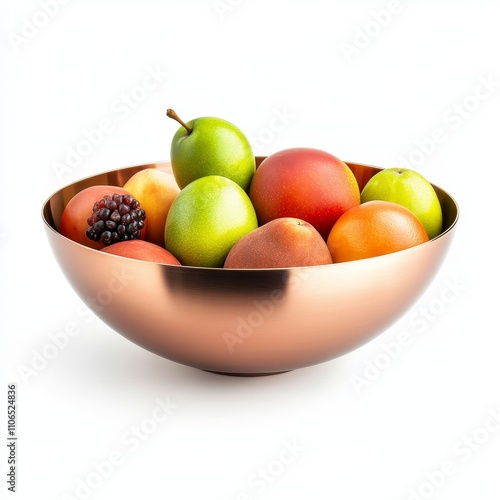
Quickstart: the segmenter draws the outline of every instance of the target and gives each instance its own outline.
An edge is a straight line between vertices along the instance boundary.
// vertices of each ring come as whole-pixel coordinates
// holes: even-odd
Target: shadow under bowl
[[[103,322],[134,343],[169,360],[199,369],[230,375],[251,376],[284,372],[326,362],[358,348],[391,326],[418,300],[438,271],[452,242],[459,214],[457,203],[446,191],[434,185],[443,210],[443,229],[440,235],[425,243],[409,249],[378,257],[357,261],[312,267],[247,270],[175,266],[125,258],[85,247],[61,235],[58,231],[63,208],[76,193],[89,186],[100,184],[122,186],[135,173],[147,167],[171,171],[170,162],[159,162],[110,171],[81,180],[57,191],[43,205],[42,216],[51,249],[65,277],[82,300]],[[366,182],[382,168],[347,162],[362,189]],[[264,159],[258,156],[257,165]]]

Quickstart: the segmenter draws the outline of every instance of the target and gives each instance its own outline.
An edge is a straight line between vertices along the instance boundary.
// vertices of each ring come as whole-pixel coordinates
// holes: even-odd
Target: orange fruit
[[[332,256],[333,262],[343,262],[363,259],[391,253],[415,246],[429,240],[425,227],[416,216],[407,208],[389,201],[373,200],[354,207],[345,212],[337,221],[333,227],[327,239],[327,244]]]

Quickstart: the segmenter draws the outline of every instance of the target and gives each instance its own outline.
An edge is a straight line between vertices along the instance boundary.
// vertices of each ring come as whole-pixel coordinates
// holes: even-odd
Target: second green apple
[[[256,169],[255,157],[248,139],[240,129],[228,121],[214,117],[200,117],[184,123],[172,109],[167,109],[167,116],[177,121],[181,126],[174,135],[171,144],[170,158],[173,173],[178,184],[181,189],[196,179],[210,175],[217,175],[225,177],[237,183],[243,190],[247,191]]]

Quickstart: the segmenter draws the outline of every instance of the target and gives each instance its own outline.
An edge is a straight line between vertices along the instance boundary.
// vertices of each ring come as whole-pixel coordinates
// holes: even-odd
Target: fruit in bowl
[[[185,265],[207,267],[222,267],[225,259],[232,246],[242,237],[257,227],[257,219],[251,202],[244,190],[232,180],[218,175],[211,175],[195,179],[181,191],[172,204],[165,225],[165,248],[175,255]]]
[[[363,189],[361,196],[361,201],[383,200],[396,203],[407,208],[418,217],[425,228],[430,240],[440,234],[442,227],[442,211],[438,197],[431,183],[421,174],[411,169],[394,167],[385,169],[373,176]]]
[[[258,375],[282,372],[325,362],[352,351],[380,334],[404,314],[421,295],[437,273],[453,240],[458,219],[458,205],[444,189],[434,186],[442,209],[443,221],[441,233],[430,241],[399,251],[380,256],[347,262],[312,266],[252,269],[227,269],[163,264],[108,254],[81,244],[60,233],[61,217],[68,200],[90,185],[122,186],[137,172],[148,168],[171,171],[169,162],[164,162],[125,168],[103,173],[66,186],[49,197],[43,207],[43,219],[48,240],[58,265],[77,294],[110,327],[141,347],[175,362],[204,370],[233,375]],[[381,168],[347,162],[361,190]],[[149,297],[137,303],[137,296]],[[257,166],[265,159],[256,157]]]
[[[141,206],[145,211],[147,215],[147,226],[145,231],[144,238],[150,242],[160,246],[164,245],[164,230],[166,219],[172,203],[180,191],[180,189],[172,173],[150,168],[138,172],[134,175],[124,184],[123,188],[132,194],[136,199],[140,200]]]
[[[97,220],[89,225],[89,218],[95,213],[94,206],[102,200],[105,196],[122,195],[130,195],[130,193],[121,187],[115,186],[97,185],[87,187],[72,197],[66,206],[61,218],[60,230],[63,235],[83,245],[98,249],[103,248],[105,245],[101,238],[89,238],[88,233],[89,227],[93,225]]]
[[[345,262],[375,257],[407,249],[420,244],[427,242],[429,238],[423,225],[414,213],[405,207],[395,203],[378,200],[374,200],[362,204],[347,211],[341,216],[333,227],[328,237],[327,243],[332,256],[333,262]]]
[[[104,253],[135,259],[159,263],[174,265],[181,265],[177,258],[172,254],[162,247],[153,243],[144,240],[134,239],[136,240],[123,241],[104,247],[101,251]]]
[[[272,154],[263,160],[252,180],[249,194],[261,225],[280,217],[294,217],[304,220],[314,226],[321,235],[326,239],[335,222],[344,212],[360,203],[360,191],[354,175],[344,162],[328,152],[311,148],[290,148]]]
[[[182,121],[174,110],[168,108],[167,115],[182,124],[172,138],[170,154],[172,169],[179,186],[183,188],[191,182],[201,177],[212,175],[219,175],[229,178],[238,184],[243,190],[247,190],[255,171],[255,158],[250,144],[244,133],[232,123],[218,117],[200,117],[186,123]]]
[[[261,226],[244,236],[232,246],[224,262],[224,267],[238,269],[296,267],[331,264],[332,258],[329,248],[319,233],[312,225],[305,221],[290,217],[281,217],[273,220]]]

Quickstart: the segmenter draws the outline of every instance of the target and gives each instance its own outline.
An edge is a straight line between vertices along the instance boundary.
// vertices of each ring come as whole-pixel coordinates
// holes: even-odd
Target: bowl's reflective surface
[[[136,344],[170,360],[201,369],[230,374],[248,375],[267,374],[291,370],[327,361],[355,349],[386,329],[404,314],[426,288],[442,264],[452,240],[458,218],[458,205],[449,194],[435,186],[443,208],[444,222],[442,234],[425,244],[381,257],[346,263],[304,268],[249,270],[214,269],[171,266],[129,259],[99,252],[73,242],[58,233],[57,229],[64,206],[74,194],[88,186],[99,184],[122,185],[137,171],[146,168],[170,169],[169,163],[161,162],[122,169],[90,177],[63,188],[51,196],[43,206],[43,218],[48,239],[57,262],[71,285],[85,303],[109,326]],[[361,187],[380,169],[348,162]]]

